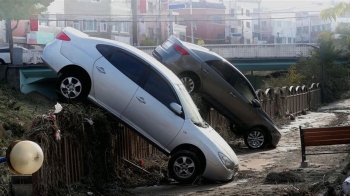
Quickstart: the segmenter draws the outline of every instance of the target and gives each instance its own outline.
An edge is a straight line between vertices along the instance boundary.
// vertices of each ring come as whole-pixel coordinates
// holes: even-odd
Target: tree
[[[344,2],[342,2],[333,7],[322,10],[320,14],[320,18],[324,20],[336,20],[337,17],[350,13],[350,3]],[[341,23],[336,27],[335,33],[340,35],[340,39],[338,39],[338,41],[339,45],[345,47],[348,51],[349,55],[350,49],[350,29],[348,26]]]
[[[309,82],[320,82],[322,88],[323,100],[326,102],[330,102],[340,98],[341,93],[345,91],[349,90],[350,85],[348,79],[348,70],[347,66],[343,65],[336,64],[335,61],[341,57],[343,53],[343,50],[339,49],[335,46],[336,39],[334,37],[334,33],[325,31],[319,35],[318,39],[318,46],[313,49],[310,53],[310,56],[306,58],[303,57],[297,62],[296,67],[299,73],[305,76],[305,80],[303,80],[303,83],[310,84]]]
[[[342,2],[333,7],[322,10],[320,14],[320,18],[324,20],[332,20],[332,19],[336,20],[337,17],[345,14],[350,13],[350,3]]]
[[[0,0],[0,21],[2,20],[6,20],[6,25],[7,33],[9,40],[9,44],[11,59],[12,61],[13,51],[13,38],[12,34],[13,32],[17,27],[19,20],[28,20],[32,14],[39,14],[44,11],[46,10],[46,8],[55,0]],[[14,28],[12,28],[11,23],[12,19],[16,21],[16,24]]]

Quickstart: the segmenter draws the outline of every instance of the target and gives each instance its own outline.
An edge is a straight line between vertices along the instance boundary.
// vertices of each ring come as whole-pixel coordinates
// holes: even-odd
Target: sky
[[[306,7],[310,5],[308,4],[315,3],[329,3],[332,1],[330,0],[262,0],[262,6],[264,7],[268,7],[272,9],[279,9],[295,7],[295,6],[300,7]],[[63,13],[63,0],[57,0],[49,6],[48,11],[50,13]],[[219,0],[206,0],[208,1],[215,2],[219,2]],[[223,1],[227,1],[229,0],[225,0]],[[345,0],[343,1],[347,1],[349,0]],[[197,0],[192,0],[195,1]],[[236,0],[231,0],[234,1]],[[138,0],[134,0],[136,1]]]
[[[262,0],[262,5],[271,8],[278,8],[282,9],[286,7],[301,6],[306,6],[312,3],[329,3],[332,1],[328,0],[292,0],[294,1],[286,0],[282,0],[278,1],[274,0]]]

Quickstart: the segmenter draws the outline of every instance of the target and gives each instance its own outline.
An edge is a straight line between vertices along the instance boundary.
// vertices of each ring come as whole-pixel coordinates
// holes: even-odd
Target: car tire
[[[169,176],[176,180],[177,182],[186,184],[189,183],[193,183],[196,179],[202,170],[200,166],[200,162],[198,156],[194,153],[191,151],[186,150],[182,150],[173,154],[170,159],[168,165]]]
[[[245,135],[244,140],[247,147],[251,149],[260,149],[265,148],[268,142],[268,139],[266,133],[262,129],[258,128],[254,128],[250,130],[249,130],[247,134]]]
[[[183,74],[179,75],[179,78],[186,88],[189,93],[193,93],[197,91],[199,87],[200,83],[200,79],[194,74],[184,73],[186,74]]]
[[[56,86],[57,95],[60,101],[69,102],[80,101],[86,99],[88,95],[91,88],[91,84],[89,78],[84,74],[82,74],[74,72],[66,72],[68,73],[63,73],[58,79]]]

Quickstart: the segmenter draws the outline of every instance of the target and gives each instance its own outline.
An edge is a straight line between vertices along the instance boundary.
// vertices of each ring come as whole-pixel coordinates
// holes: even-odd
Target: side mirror
[[[172,102],[170,105],[171,110],[176,114],[179,115],[183,114],[182,113],[182,108],[179,104]]]
[[[253,107],[260,108],[261,108],[261,105],[259,100],[255,99],[252,100]]]

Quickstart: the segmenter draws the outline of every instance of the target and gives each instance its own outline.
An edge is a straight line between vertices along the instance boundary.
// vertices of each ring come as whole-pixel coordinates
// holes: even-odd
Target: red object
[[[64,32],[60,32],[56,37],[56,39],[62,40],[65,41],[70,41],[71,40]]]
[[[146,0],[140,0],[140,13],[146,13],[147,12],[146,7],[146,2],[147,4]]]
[[[145,162],[143,161],[145,160],[140,160],[140,165],[143,166]]]
[[[176,44],[174,44],[174,49],[178,52],[183,55],[189,55],[189,53],[184,49],[180,46]]]
[[[30,31],[38,31],[39,24],[37,23],[39,23],[38,20],[38,15],[31,15],[30,18]]]

